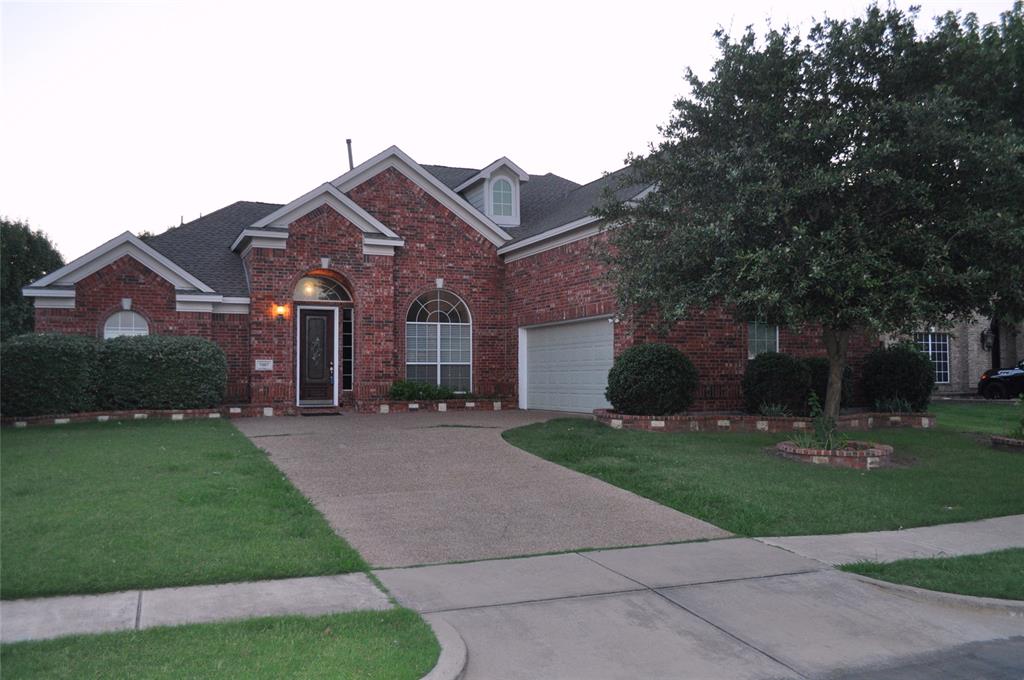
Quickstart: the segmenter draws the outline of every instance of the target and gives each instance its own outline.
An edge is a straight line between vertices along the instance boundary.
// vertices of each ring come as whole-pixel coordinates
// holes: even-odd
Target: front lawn
[[[985,597],[1024,600],[1024,549],[1017,548],[981,554],[945,558],[909,559],[886,563],[863,562],[841,566],[844,570],[887,581],[938,591]]]
[[[334,534],[320,513],[292,486],[279,470],[228,421],[118,422],[3,430],[0,464],[0,595],[3,599],[241,581],[350,572],[367,568],[358,554]]]
[[[168,679],[189,678],[358,678],[362,680],[410,680],[424,676],[435,665],[440,649],[427,623],[410,610],[397,609],[384,612],[358,612],[310,618],[284,617],[61,638],[56,640],[7,644],[0,647],[0,657],[5,678],[97,678],[104,677]]]
[[[936,415],[938,427],[963,432],[1003,435],[1008,435],[1021,420],[1021,408],[1016,406],[1014,402],[999,401],[970,403],[939,401],[933,401],[927,410]]]
[[[592,421],[561,419],[505,431],[504,436],[509,443],[546,459],[600,479],[744,536],[823,534],[897,529],[1024,513],[1024,498],[1020,483],[1024,476],[1024,455],[995,450],[977,441],[976,437],[946,429],[928,430],[897,429],[872,431],[859,436],[893,445],[900,467],[865,472],[804,464],[768,455],[762,450],[786,437],[780,434],[742,433],[654,433],[614,430]]]

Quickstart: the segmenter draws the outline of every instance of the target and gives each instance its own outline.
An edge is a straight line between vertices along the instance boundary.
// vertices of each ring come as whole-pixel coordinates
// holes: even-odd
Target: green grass
[[[893,445],[901,466],[867,472],[809,465],[765,454],[764,449],[785,438],[782,434],[740,433],[654,433],[614,430],[592,421],[559,419],[506,431],[503,435],[512,445],[702,519],[737,534],[753,536],[823,534],[896,529],[1024,513],[1024,495],[1020,492],[1024,471],[1024,455],[992,449],[973,436],[948,430],[890,429],[856,435]]]
[[[909,559],[886,563],[863,562],[841,566],[844,570],[891,582],[950,593],[1018,600],[1024,600],[1024,549],[1017,548],[981,554],[945,558]]]
[[[933,401],[927,410],[936,415],[938,427],[955,431],[987,434],[1006,435],[1020,422],[1021,409],[1011,402],[956,403],[937,401]]]
[[[292,486],[277,468],[228,421],[162,421],[72,425],[3,431],[0,464],[0,597],[5,599],[341,573],[366,569],[361,557],[332,531],[320,513]]]
[[[169,678],[232,678],[273,679],[289,677],[399,680],[421,678],[434,666],[440,649],[428,625],[412,611],[397,609],[384,612],[359,612],[311,618],[295,617],[268,618],[217,624],[205,624],[7,644],[0,648],[4,676],[11,678]]]

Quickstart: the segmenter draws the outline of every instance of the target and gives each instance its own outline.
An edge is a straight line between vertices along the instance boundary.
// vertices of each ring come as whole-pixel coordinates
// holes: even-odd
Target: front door
[[[334,373],[335,371],[334,352],[335,310],[328,308],[323,309],[299,309],[299,378],[298,383],[300,404],[334,404]]]

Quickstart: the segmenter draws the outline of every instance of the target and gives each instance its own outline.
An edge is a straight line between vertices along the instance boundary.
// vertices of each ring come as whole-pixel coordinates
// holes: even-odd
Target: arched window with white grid
[[[421,296],[412,304],[407,315],[406,332],[406,380],[448,387],[457,392],[471,392],[472,374],[472,324],[468,307],[461,298],[446,290],[438,289]]]
[[[108,317],[104,325],[103,335],[104,339],[107,339],[124,336],[144,336],[149,334],[149,330],[148,323],[143,316],[135,312],[126,310],[116,312]]]

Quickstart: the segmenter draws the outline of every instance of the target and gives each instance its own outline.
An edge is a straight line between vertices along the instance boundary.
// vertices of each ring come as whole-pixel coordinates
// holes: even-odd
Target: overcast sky
[[[687,65],[704,74],[714,59],[713,31],[721,26],[736,34],[748,24],[810,24],[811,17],[853,15],[863,11],[865,1],[691,2],[466,2],[246,2],[2,2],[0,18],[0,213],[44,229],[69,260],[123,231],[162,230],[242,199],[285,203],[347,170],[345,138],[353,137],[356,163],[395,143],[421,163],[480,167],[505,154],[530,173],[553,172],[584,183],[620,166],[628,151],[643,151],[669,116],[672,101],[686,90],[681,77]],[[994,21],[1012,2],[923,2],[919,28],[928,30],[932,16],[954,8],[977,12],[982,22]]]

